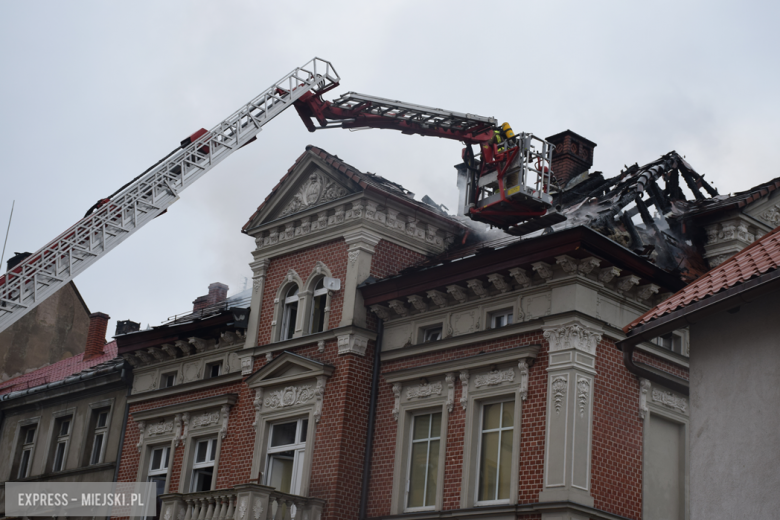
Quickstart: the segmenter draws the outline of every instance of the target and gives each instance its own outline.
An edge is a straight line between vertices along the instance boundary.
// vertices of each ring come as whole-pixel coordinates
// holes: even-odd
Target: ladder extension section
[[[295,69],[215,127],[196,139],[183,149],[174,153],[54,240],[0,277],[0,333],[7,328],[147,223],[162,213],[176,200],[182,191],[232,153],[255,138],[263,126],[309,91],[321,92],[337,85],[340,78],[331,64],[317,57],[302,66]]]

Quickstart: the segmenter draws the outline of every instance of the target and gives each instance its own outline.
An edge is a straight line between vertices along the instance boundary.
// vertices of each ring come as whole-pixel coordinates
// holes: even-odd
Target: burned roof
[[[729,195],[720,195],[712,198],[687,202],[681,202],[676,206],[680,213],[675,218],[696,218],[713,214],[719,212],[740,209],[756,201],[780,187],[780,177],[779,177],[753,187],[747,190]]]

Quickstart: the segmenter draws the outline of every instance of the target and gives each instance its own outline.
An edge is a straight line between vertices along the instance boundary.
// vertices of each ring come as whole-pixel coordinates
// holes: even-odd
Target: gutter
[[[635,327],[627,332],[628,337],[616,343],[616,347],[623,352],[624,365],[630,372],[684,394],[689,395],[688,386],[681,383],[681,380],[670,375],[665,376],[658,372],[649,370],[645,365],[638,365],[633,362],[633,351],[639,343],[650,340],[664,334],[699,322],[708,317],[731,309],[743,303],[749,303],[770,293],[780,291],[780,268],[735,286],[646,323]]]
[[[370,405],[368,421],[367,441],[365,450],[359,510],[359,520],[365,520],[367,515],[368,495],[370,479],[370,471],[373,446],[376,412],[378,396],[378,385],[380,373],[382,340],[383,330],[383,320],[378,318],[377,333],[375,344],[375,352],[370,399]]]

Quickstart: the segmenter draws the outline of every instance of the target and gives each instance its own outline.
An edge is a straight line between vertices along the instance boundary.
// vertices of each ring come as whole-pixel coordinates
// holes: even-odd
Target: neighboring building
[[[670,333],[684,327],[690,330],[690,419],[692,435],[690,441],[690,508],[692,520],[704,520],[732,518],[770,518],[780,507],[777,491],[780,481],[774,450],[780,443],[780,418],[773,407],[780,397],[780,343],[780,268],[780,228],[777,228],[625,327],[629,337],[617,345],[627,351],[645,338]],[[658,402],[677,407],[685,406],[685,401],[670,397],[646,383],[648,403]]]
[[[124,421],[126,417],[126,397],[132,376],[123,359],[117,357],[116,342],[106,344],[105,337],[109,317],[102,313],[93,313],[90,317],[89,338],[83,351],[69,358],[5,382],[0,387],[0,452],[5,455],[0,461],[0,479],[3,483],[0,499],[0,515],[4,510],[4,483],[9,481],[22,482],[110,482],[115,480]]]
[[[719,195],[674,152],[644,167],[633,166],[611,180],[589,170],[595,144],[568,130],[549,139],[559,145],[553,164],[562,190],[556,197],[568,221],[524,238],[496,232],[488,236],[468,220],[449,216],[436,205],[419,202],[406,189],[375,174],[364,173],[317,147],[308,147],[242,229],[255,240],[251,305],[212,302],[207,296],[196,300],[193,313],[151,330],[118,337],[119,353],[136,367],[119,480],[158,480],[164,490],[162,515],[182,520],[264,519],[281,509],[310,519],[401,518],[688,519],[687,448],[688,408],[673,405],[687,393],[688,362],[686,330],[640,343],[626,362],[614,346],[625,336],[621,328],[707,270],[704,233],[684,219]],[[641,405],[640,370],[667,384],[668,400]],[[682,178],[700,201],[687,202],[679,186]],[[736,216],[711,212],[707,226]],[[667,185],[662,191],[652,175],[663,170]],[[769,229],[758,221],[752,238]]]
[[[47,365],[81,354],[87,339],[90,312],[74,283],[71,281],[6,330],[0,332],[0,387],[2,382]],[[9,271],[30,254],[18,253],[7,262]]]

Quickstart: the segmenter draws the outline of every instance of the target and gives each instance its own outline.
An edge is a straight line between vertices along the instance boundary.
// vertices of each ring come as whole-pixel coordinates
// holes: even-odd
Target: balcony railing
[[[242,484],[229,489],[185,494],[173,493],[161,495],[161,508],[157,515],[161,520],[319,520],[322,514],[323,500],[282,493],[270,487],[256,484]]]

